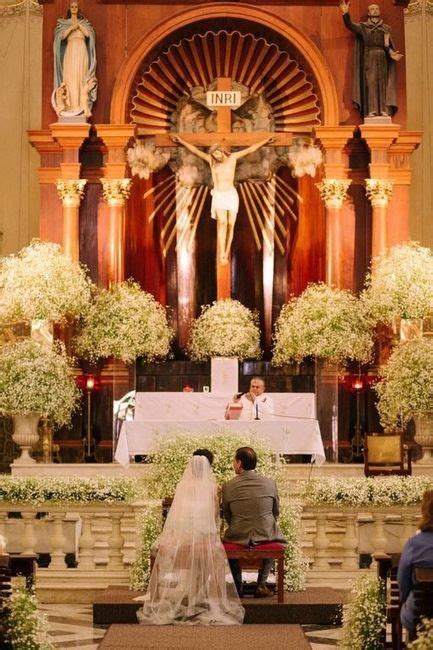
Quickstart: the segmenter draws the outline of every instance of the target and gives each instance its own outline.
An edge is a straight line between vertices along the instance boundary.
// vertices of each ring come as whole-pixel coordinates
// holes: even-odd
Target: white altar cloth
[[[198,392],[187,393],[175,392],[136,392],[134,421],[148,422],[153,421],[166,421],[187,422],[199,420],[203,421],[224,419],[225,410],[228,402],[232,399],[233,395]],[[278,420],[285,417],[306,418],[316,418],[315,393],[269,393],[275,410],[267,419]]]
[[[311,419],[290,418],[277,421],[256,420],[248,421],[228,421],[222,420],[216,421],[164,422],[152,421],[154,422],[125,421],[122,426],[115,453],[115,460],[125,467],[129,464],[130,456],[142,454],[152,454],[161,438],[179,434],[184,431],[186,435],[198,435],[211,434],[215,436],[230,433],[236,434],[243,433],[249,433],[266,442],[275,453],[286,454],[311,454],[318,465],[326,461],[319,426],[317,420]]]

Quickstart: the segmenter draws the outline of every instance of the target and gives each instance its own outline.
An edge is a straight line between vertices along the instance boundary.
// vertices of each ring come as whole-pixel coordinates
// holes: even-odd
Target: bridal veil
[[[205,456],[192,456],[182,478],[177,487],[163,530],[156,543],[157,553],[149,584],[149,599],[138,614],[141,623],[151,625],[178,624],[223,625],[241,624],[245,615],[238,596],[219,534],[219,508],[216,482],[209,462]]]

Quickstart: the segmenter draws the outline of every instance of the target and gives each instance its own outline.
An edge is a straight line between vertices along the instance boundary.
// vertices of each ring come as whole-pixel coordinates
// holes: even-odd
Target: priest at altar
[[[225,419],[254,420],[273,419],[274,413],[274,407],[272,398],[265,392],[265,381],[260,377],[252,377],[248,392],[234,395],[233,400],[227,406],[225,414]]]

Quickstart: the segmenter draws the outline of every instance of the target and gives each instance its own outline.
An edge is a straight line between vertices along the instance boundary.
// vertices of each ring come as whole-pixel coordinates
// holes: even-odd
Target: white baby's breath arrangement
[[[54,423],[60,426],[67,424],[73,412],[77,407],[80,394],[74,381],[71,367],[62,347],[48,348],[30,339],[26,339],[11,343],[0,346],[0,413],[6,415],[22,414],[32,412],[38,412],[47,417]]]
[[[373,342],[371,328],[366,320],[362,305],[359,300],[348,291],[329,287],[322,283],[309,285],[299,297],[294,297],[283,307],[275,327],[273,364],[280,365],[295,361],[299,362],[310,356],[326,360],[338,364],[344,364],[347,360],[368,361],[371,355]]]
[[[165,358],[169,353],[173,332],[168,324],[166,310],[152,295],[142,290],[138,284],[132,281],[114,284],[109,288],[100,291],[85,317],[81,332],[76,341],[77,354],[94,361],[112,356],[122,360],[126,363],[131,363],[138,357],[143,357],[150,361]]]
[[[351,478],[340,479],[336,478],[318,478],[308,481],[304,487],[301,496],[306,505],[314,507],[321,506],[345,508],[411,506],[420,504],[425,491],[433,488],[433,478],[426,476],[392,476],[390,477],[382,477],[379,481],[373,477]]]
[[[191,359],[201,361],[214,357],[235,357],[240,360],[257,358],[261,357],[260,342],[260,333],[257,316],[239,302],[231,299],[225,299],[203,306],[201,315],[192,323],[188,350]]]
[[[35,505],[71,503],[80,504],[100,503],[111,504],[129,502],[144,495],[144,489],[139,481],[124,477],[110,478],[99,476],[92,478],[69,477],[65,478],[41,477],[17,477],[5,475],[0,475],[0,503],[27,504]]]
[[[300,541],[301,522],[302,506],[299,502],[286,499],[280,506],[280,512],[278,524],[286,540],[284,570],[284,584],[287,591],[292,592],[299,592],[306,590],[306,581],[308,569],[308,561],[304,555]]]
[[[375,259],[372,270],[367,276],[366,289],[362,295],[362,299],[371,318],[376,322],[390,323],[397,317],[408,319],[424,318],[433,312],[433,253],[430,248],[422,247],[417,242],[411,242],[395,246]]]
[[[59,245],[34,239],[29,246],[21,250],[18,254],[4,257],[0,261],[0,317],[2,321],[48,320],[63,323],[68,319],[78,318],[89,308],[91,294],[91,283],[84,268],[63,254]]]
[[[155,450],[148,483],[148,493],[151,498],[164,498],[173,496],[177,485],[193,452],[198,448],[207,448],[214,454],[214,461],[212,467],[218,486],[233,478],[233,458],[237,448],[245,446],[252,446],[257,454],[257,471],[276,480],[280,477],[280,466],[274,462],[272,451],[262,442],[256,439],[253,434],[234,435],[227,429],[222,428],[218,435],[202,433],[199,437],[193,435],[189,436],[181,433],[175,434],[170,438],[162,438]]]
[[[136,520],[137,524],[137,538],[138,542],[135,560],[131,566],[130,575],[130,587],[134,590],[141,590],[145,591],[149,585],[150,573],[150,563],[152,546],[161,532],[163,523],[162,518],[162,508],[160,502],[156,505],[152,506],[148,506],[144,512],[137,516]]]
[[[338,645],[346,650],[382,650],[383,644],[381,636],[385,628],[386,622],[386,606],[385,585],[383,581],[370,575],[362,575],[354,582],[352,590],[350,603],[343,606],[343,637]]]
[[[11,650],[54,650],[55,647],[48,633],[48,621],[43,613],[38,611],[38,603],[34,593],[28,591],[24,586],[21,586],[13,590],[12,594],[4,605],[6,614],[5,639]]]
[[[388,428],[400,428],[404,427],[416,411],[433,410],[433,343],[431,339],[422,338],[408,341],[394,349],[387,364],[380,374],[381,380],[373,386],[378,396],[377,406],[382,426]]]
[[[433,620],[431,619],[423,618],[421,624],[417,629],[417,638],[413,641],[408,644],[407,648],[410,650],[433,650]]]

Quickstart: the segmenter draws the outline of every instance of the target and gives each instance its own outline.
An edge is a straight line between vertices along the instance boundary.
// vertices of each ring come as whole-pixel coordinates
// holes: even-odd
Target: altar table
[[[275,453],[284,454],[310,455],[319,465],[326,460],[318,422],[315,418],[315,396],[311,393],[270,393],[274,407],[273,413],[269,414],[266,419],[236,421],[223,420],[225,408],[231,396],[206,393],[136,393],[135,421],[125,421],[122,425],[117,444],[114,459],[124,466],[128,466],[130,456],[154,453],[156,446],[162,438],[181,434],[198,436],[248,433],[267,444]]]

